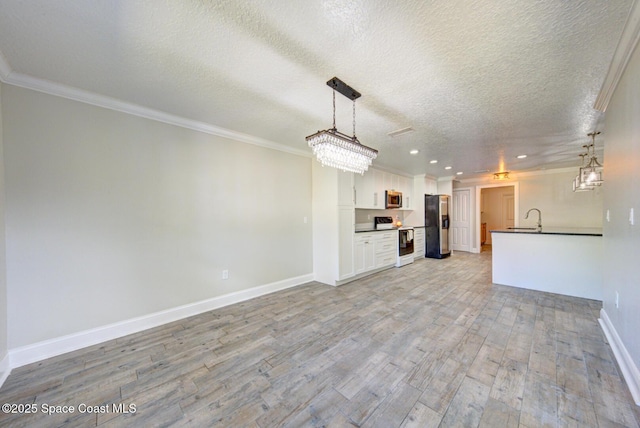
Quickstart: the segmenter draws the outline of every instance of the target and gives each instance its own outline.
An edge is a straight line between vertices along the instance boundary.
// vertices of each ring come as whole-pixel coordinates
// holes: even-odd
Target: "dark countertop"
[[[539,233],[535,228],[531,229],[523,228],[507,229],[491,230],[490,233],[500,233],[523,234],[569,235],[576,236],[582,235],[583,236],[602,236],[602,228],[555,228],[551,227],[547,228],[543,227]]]
[[[413,228],[415,229],[419,228],[423,228],[426,226],[404,226],[400,228],[395,227],[390,229],[365,229],[355,230],[355,233],[364,233],[377,232],[381,232],[397,230],[409,228]]]
[[[394,228],[396,227],[389,229],[367,229],[355,230],[355,233],[361,233],[380,232],[385,232],[398,230],[398,228]]]

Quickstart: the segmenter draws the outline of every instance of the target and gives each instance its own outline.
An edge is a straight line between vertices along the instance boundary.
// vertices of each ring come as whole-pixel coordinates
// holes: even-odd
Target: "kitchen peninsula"
[[[492,283],[591,299],[602,300],[602,230],[597,228],[543,228],[540,232],[535,229],[516,228],[503,230],[492,230]]]

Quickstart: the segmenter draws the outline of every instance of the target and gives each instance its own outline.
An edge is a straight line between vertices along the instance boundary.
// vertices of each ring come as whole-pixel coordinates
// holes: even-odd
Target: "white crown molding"
[[[120,100],[80,89],[18,73],[13,72],[0,51],[0,78],[4,83],[100,107],[176,126],[237,141],[305,157],[312,157],[311,151],[297,149],[258,137],[223,128],[207,123],[193,120]]]
[[[594,109],[605,112],[632,54],[640,39],[640,0],[635,0],[632,5],[611,63],[603,84],[594,104]]]

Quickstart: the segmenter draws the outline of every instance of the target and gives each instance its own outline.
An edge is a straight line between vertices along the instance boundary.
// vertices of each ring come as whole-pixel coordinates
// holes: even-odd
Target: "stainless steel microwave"
[[[385,208],[389,209],[396,208],[401,208],[402,206],[402,194],[403,193],[390,190],[386,190],[388,191],[385,191]]]

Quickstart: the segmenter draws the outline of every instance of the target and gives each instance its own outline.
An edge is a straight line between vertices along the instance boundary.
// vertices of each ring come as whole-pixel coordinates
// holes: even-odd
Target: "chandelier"
[[[492,174],[494,175],[494,179],[499,180],[505,180],[509,179],[509,172],[507,171],[502,171]]]
[[[600,134],[600,132],[593,132],[588,134],[592,139],[591,144],[582,146],[588,151],[584,154],[580,154],[583,160],[578,174],[573,181],[573,192],[594,190],[597,186],[601,186],[603,182],[603,166],[599,163],[595,154],[595,136]],[[585,158],[589,159],[585,165]]]
[[[356,118],[355,113],[355,100],[362,95],[336,77],[335,77],[326,82],[333,90],[333,128],[321,131],[307,137],[306,140],[311,148],[318,161],[324,166],[328,166],[347,171],[363,174],[367,171],[372,162],[377,156],[378,151],[363,145],[358,141],[355,131]],[[336,129],[335,110],[335,94],[336,90],[353,101],[353,136],[351,137],[340,132]]]

